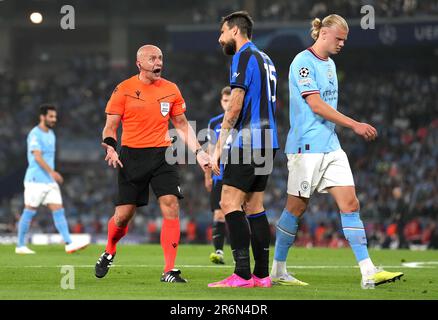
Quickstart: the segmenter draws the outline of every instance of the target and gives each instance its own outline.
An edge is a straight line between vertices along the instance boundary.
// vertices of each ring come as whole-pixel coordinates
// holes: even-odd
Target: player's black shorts
[[[243,153],[239,152],[239,161],[236,165],[233,160],[231,162],[230,153],[224,169],[223,180],[223,185],[228,185],[240,189],[246,193],[253,192],[260,192],[265,191],[268,179],[273,169],[273,162],[275,155],[277,149],[263,150],[259,153],[262,157],[268,156],[266,163],[265,162],[255,161],[252,154],[249,159],[244,159]]]
[[[210,201],[211,209],[214,213],[215,210],[221,209],[220,204],[222,188],[222,180],[217,180],[212,187],[212,189],[210,195]]]
[[[165,160],[165,154],[167,147],[151,148],[130,148],[123,145],[120,152],[120,160],[123,164],[123,168],[119,168],[118,179],[118,197],[116,205],[133,204],[138,207],[143,206],[148,204],[149,194],[149,183],[157,198],[166,195],[174,195],[181,199],[183,198],[180,187],[180,181],[176,166],[168,164]]]

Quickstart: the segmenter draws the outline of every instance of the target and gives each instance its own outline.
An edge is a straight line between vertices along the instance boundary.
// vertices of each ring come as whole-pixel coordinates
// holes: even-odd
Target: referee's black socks
[[[264,278],[269,276],[269,257],[270,235],[270,228],[265,211],[255,214],[247,215],[248,220],[250,225],[251,233],[251,245],[255,262],[255,265],[253,274],[260,278]]]
[[[228,228],[231,248],[235,262],[235,269],[234,273],[244,279],[248,280],[251,278],[250,261],[249,251],[250,241],[251,236],[250,233],[250,229],[244,212],[240,211],[234,211],[225,215],[225,218]]]

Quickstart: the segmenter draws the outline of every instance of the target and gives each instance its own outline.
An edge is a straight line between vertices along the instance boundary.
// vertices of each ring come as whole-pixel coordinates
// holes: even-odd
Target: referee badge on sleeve
[[[169,113],[170,109],[170,103],[168,102],[160,102],[161,112],[162,116],[164,117]]]

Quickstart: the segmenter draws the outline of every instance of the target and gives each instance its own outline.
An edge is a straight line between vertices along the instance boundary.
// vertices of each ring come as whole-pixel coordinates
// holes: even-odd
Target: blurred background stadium
[[[353,0],[349,1],[287,0],[266,1],[258,0],[111,1],[99,0],[30,0],[22,1],[0,0],[0,243],[15,243],[16,225],[23,208],[23,178],[26,167],[26,135],[37,122],[38,105],[44,102],[52,102],[58,106],[59,120],[55,130],[57,135],[57,169],[64,175],[63,198],[71,230],[75,233],[90,233],[94,242],[101,243],[106,240],[106,222],[112,214],[116,183],[115,171],[107,167],[100,144],[101,134],[105,119],[104,107],[116,84],[136,72],[135,52],[142,44],[151,43],[162,48],[164,55],[164,77],[178,84],[186,101],[188,119],[196,122],[197,131],[206,127],[209,118],[220,113],[219,96],[221,88],[227,84],[229,59],[223,55],[217,42],[220,18],[232,11],[246,9],[255,19],[254,42],[270,55],[276,65],[279,76],[277,115],[280,139],[283,147],[288,129],[288,69],[293,57],[312,43],[309,33],[310,19],[336,13],[346,17],[350,25],[349,38],[342,53],[334,58],[337,65],[340,91],[340,111],[359,120],[370,122],[379,130],[379,139],[368,144],[348,130],[339,129],[341,142],[350,159],[370,246],[380,248],[438,248],[438,0]],[[201,170],[197,166],[180,165],[180,171],[185,199],[181,201],[182,243],[206,243],[210,241],[212,216]],[[296,245],[345,247],[335,203],[328,197],[319,195],[312,199],[309,211],[301,223]],[[277,157],[266,195],[265,204],[274,235],[274,227],[285,203],[287,174],[286,159],[282,151]],[[152,194],[150,205],[139,210],[124,242],[158,242],[161,219],[157,203]],[[31,233],[56,233],[49,211],[41,208],[32,225]],[[376,28],[364,30],[360,26],[362,6],[369,4],[375,9]],[[60,25],[63,5],[71,5],[75,11],[75,30],[63,30]],[[41,12],[43,19],[38,25],[29,20],[31,12]]]

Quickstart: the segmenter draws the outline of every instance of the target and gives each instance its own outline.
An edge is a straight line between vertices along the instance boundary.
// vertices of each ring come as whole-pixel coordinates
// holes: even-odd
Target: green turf
[[[293,248],[288,259],[288,265],[297,278],[311,284],[307,287],[293,287],[275,286],[271,288],[254,288],[250,289],[230,288],[208,288],[207,283],[220,280],[233,272],[231,252],[226,249],[226,266],[217,266],[210,263],[208,257],[212,247],[199,245],[180,245],[177,266],[183,271],[182,275],[190,281],[186,284],[177,284],[163,283],[159,281],[163,263],[161,247],[157,245],[119,245],[114,266],[104,279],[96,279],[94,275],[94,265],[102,250],[102,246],[93,245],[82,251],[69,255],[64,252],[62,246],[31,246],[37,251],[37,255],[15,255],[13,246],[0,246],[0,299],[176,299],[184,300],[205,299],[246,299],[250,300],[283,299],[438,299],[438,251],[376,250],[369,251],[376,265],[384,266],[389,271],[402,271],[406,274],[401,281],[382,285],[373,290],[361,290],[360,285],[360,272],[356,265],[352,252],[348,249],[313,249]],[[64,275],[61,271],[61,265],[75,265],[75,290],[65,290],[61,288],[61,280]],[[402,262],[434,262],[423,268],[411,268],[402,266]]]

